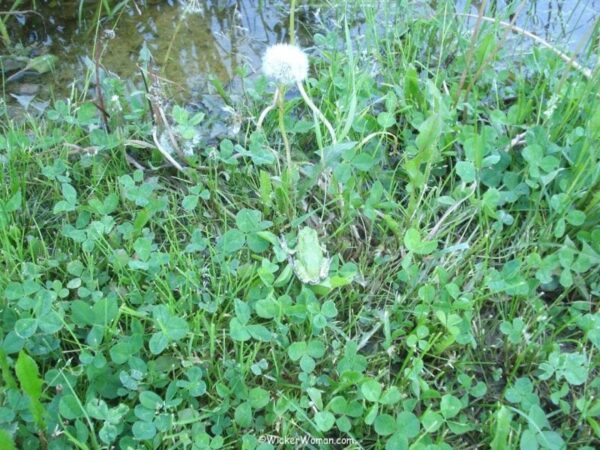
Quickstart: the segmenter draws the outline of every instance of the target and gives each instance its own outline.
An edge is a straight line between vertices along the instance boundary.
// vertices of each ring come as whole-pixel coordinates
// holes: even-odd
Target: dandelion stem
[[[279,110],[279,126],[282,137],[284,144],[288,169],[291,173],[292,164],[291,155],[291,150],[285,127],[284,121],[285,111],[284,99],[285,93],[285,89],[281,86],[276,90],[279,94],[277,101],[278,106]]]
[[[326,127],[331,137],[332,143],[335,144],[337,143],[336,135],[334,130],[331,124],[327,119],[311,100],[307,94],[301,82],[297,82],[296,85],[300,92],[302,97],[305,102],[309,107],[317,116]]]

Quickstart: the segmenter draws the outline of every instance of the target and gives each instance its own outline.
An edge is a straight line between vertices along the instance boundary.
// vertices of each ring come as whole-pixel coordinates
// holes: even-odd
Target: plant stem
[[[9,48],[11,45],[10,35],[9,34],[5,23],[3,18],[0,18],[0,36],[4,42],[5,47]],[[9,10],[9,13],[15,11],[18,6],[22,3],[22,0],[15,0],[15,1]]]
[[[291,0],[290,4],[290,8],[289,29],[290,43],[291,45],[295,45],[295,18],[296,0]]]
[[[10,47],[11,43],[10,37],[8,33],[7,29],[2,18],[0,18],[0,36],[2,39],[6,48]]]
[[[279,91],[279,87],[277,87],[274,95],[273,102],[262,111],[257,122],[257,129],[261,129],[262,128],[262,124],[267,115],[272,109],[276,107],[278,103]]]
[[[291,156],[291,150],[288,138],[287,137],[284,121],[285,107],[284,102],[285,90],[283,86],[279,86],[277,90],[280,93],[277,99],[277,103],[279,111],[279,126],[283,141],[286,153],[286,158],[288,170],[291,174],[292,163]]]
[[[309,107],[317,116],[323,123],[326,127],[331,137],[332,143],[335,144],[337,143],[336,135],[334,130],[331,124],[327,119],[311,100],[304,89],[301,82],[297,82],[297,87],[299,90],[303,99]]]

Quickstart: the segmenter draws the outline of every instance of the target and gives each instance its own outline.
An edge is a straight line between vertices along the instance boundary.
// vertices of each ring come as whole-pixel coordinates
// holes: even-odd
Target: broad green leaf
[[[29,398],[30,402],[30,410],[38,428],[43,431],[45,427],[43,416],[44,409],[41,403],[41,398],[43,381],[40,376],[36,362],[22,350],[17,359],[15,366],[15,372],[21,388]]]
[[[17,450],[15,445],[9,433],[3,429],[1,427],[0,429],[0,449],[5,450]]]
[[[442,130],[442,121],[440,115],[436,113],[427,118],[419,127],[419,134],[417,137],[415,142],[419,151],[429,153],[437,142]]]
[[[510,427],[512,415],[508,408],[502,405],[494,415],[493,422],[494,437],[491,443],[491,450],[509,450],[509,438],[511,427]]]

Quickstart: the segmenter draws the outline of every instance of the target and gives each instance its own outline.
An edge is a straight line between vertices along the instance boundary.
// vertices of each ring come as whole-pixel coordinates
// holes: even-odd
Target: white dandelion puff
[[[308,56],[302,49],[297,46],[288,44],[276,44],[269,47],[264,54],[262,62],[262,69],[264,74],[278,83],[285,85],[292,85],[303,81],[308,77],[309,63]]]
[[[304,101],[318,119],[322,121],[330,133],[332,143],[336,144],[336,134],[330,123],[312,101],[303,87],[303,82],[307,79],[309,70],[309,62],[307,54],[298,46],[290,44],[276,44],[267,48],[262,60],[262,70],[265,76],[273,80],[277,83],[272,104],[266,107],[259,116],[256,129],[261,129],[265,117],[274,108],[279,107],[279,125],[286,153],[288,168],[292,168],[291,150],[285,129],[283,116],[285,111],[284,106],[286,87],[295,85],[299,91]]]

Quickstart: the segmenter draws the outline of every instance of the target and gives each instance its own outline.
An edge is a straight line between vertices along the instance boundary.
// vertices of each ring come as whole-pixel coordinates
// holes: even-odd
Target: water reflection
[[[241,64],[257,65],[265,45],[287,39],[287,7],[282,0],[195,0],[178,2],[148,0],[139,4],[132,3],[108,23],[114,24],[114,38],[106,42],[102,57],[102,65],[126,79],[137,73],[137,63],[142,49],[147,48],[163,71],[163,75],[182,91],[195,92],[205,88],[208,74],[217,78],[226,85],[233,77]],[[24,14],[18,16],[19,27],[15,30],[15,38],[33,46],[43,42],[50,52],[61,55],[61,68],[58,81],[62,84],[83,77],[82,57],[93,55],[94,36],[90,26],[93,22],[93,7],[84,18],[88,25],[80,26],[77,7],[71,2],[53,2],[39,5],[40,14]]]
[[[242,65],[258,68],[261,54],[268,43],[287,41],[289,4],[286,0],[130,0],[124,8],[104,23],[114,28],[115,38],[107,42],[102,57],[103,66],[125,78],[137,75],[137,64],[141,51],[147,47],[161,69],[164,77],[172,82],[173,92],[196,98],[198,94],[206,91],[209,77],[216,77],[225,85],[235,77],[236,70]],[[101,4],[97,0],[87,1],[83,16],[79,16],[79,0],[37,0],[37,13],[18,14],[9,20],[11,31],[15,42],[23,42],[30,56],[48,51],[61,57],[60,67],[51,82],[58,96],[68,95],[70,85],[84,76],[83,58],[93,55],[96,5]],[[509,19],[510,5],[524,4],[516,24],[537,34],[550,42],[558,42],[558,47],[566,51],[576,49],[581,41],[587,39],[597,22],[600,11],[600,0],[549,0],[525,1],[487,0],[486,15]],[[342,2],[323,3],[319,1],[303,0],[298,2],[300,32],[305,31],[303,43],[311,43],[311,21],[319,10],[326,12]],[[480,1],[456,0],[457,10],[476,14]],[[411,1],[407,3],[416,8],[418,3],[437,4],[435,0]],[[360,35],[360,27],[353,32]]]
[[[547,0],[525,1],[487,0],[486,5],[486,15],[507,20],[513,19],[509,15],[520,8],[515,25],[528,30],[549,42],[558,43],[563,50],[576,50],[589,39],[598,21],[600,14],[600,0]],[[457,10],[476,14],[483,3],[481,0],[457,0]]]

